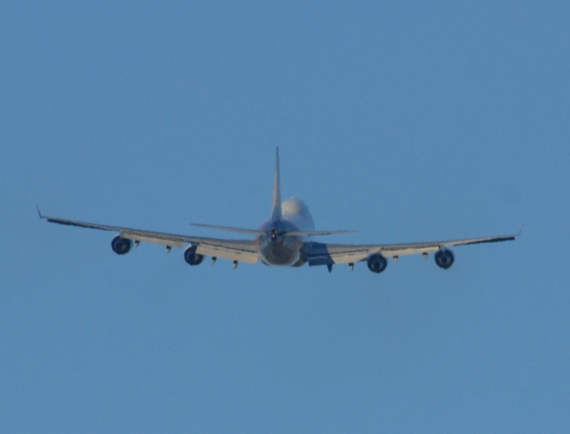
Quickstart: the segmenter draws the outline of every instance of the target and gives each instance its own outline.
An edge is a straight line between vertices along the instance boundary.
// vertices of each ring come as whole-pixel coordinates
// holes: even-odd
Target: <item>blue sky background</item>
[[[298,2],[25,2],[4,0],[0,22],[0,433],[196,432],[382,432],[567,432],[570,428],[569,212],[570,116],[570,5],[563,1]],[[198,235],[225,235],[190,226],[190,221],[257,228],[270,214],[274,149],[281,148],[282,193],[306,200],[318,229],[358,229],[359,234],[330,237],[335,242],[407,242],[514,233],[524,221],[524,234],[515,242],[457,248],[455,265],[446,272],[420,257],[405,257],[378,276],[360,262],[351,273],[347,266],[288,269],[242,264],[234,271],[229,260],[190,268],[177,248],[167,256],[161,246],[144,244],[123,258],[110,251],[111,233],[50,225],[38,219],[34,206],[39,204],[45,214],[81,220]]]

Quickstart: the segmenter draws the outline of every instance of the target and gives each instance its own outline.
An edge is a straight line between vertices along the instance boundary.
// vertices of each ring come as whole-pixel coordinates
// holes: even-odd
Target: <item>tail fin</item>
[[[279,149],[277,146],[276,151],[276,165],[274,182],[273,199],[272,216],[272,220],[277,221],[282,219],[281,201],[280,184],[279,156]]]

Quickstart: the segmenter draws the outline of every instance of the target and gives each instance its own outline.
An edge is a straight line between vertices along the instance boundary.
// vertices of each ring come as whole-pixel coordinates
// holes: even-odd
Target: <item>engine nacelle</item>
[[[119,235],[118,235],[112,239],[111,245],[113,250],[116,254],[123,255],[127,253],[131,250],[132,246],[132,241],[129,239],[124,238]]]
[[[450,268],[454,261],[454,256],[451,250],[443,249],[438,251],[435,255],[435,261],[437,265],[441,268],[446,269]]]
[[[380,254],[373,254],[368,257],[367,263],[369,270],[375,273],[379,273],[385,270],[387,266],[387,260]]]
[[[198,265],[203,261],[204,257],[203,255],[196,253],[197,247],[198,246],[191,245],[185,250],[184,254],[184,258],[187,263],[192,266]]]

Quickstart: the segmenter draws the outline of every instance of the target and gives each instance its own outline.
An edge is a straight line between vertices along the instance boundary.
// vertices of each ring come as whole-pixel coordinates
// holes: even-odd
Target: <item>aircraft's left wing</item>
[[[397,260],[398,256],[417,254],[422,254],[426,255],[432,252],[436,252],[447,247],[465,245],[506,241],[513,240],[521,233],[515,235],[497,236],[444,241],[414,243],[392,244],[362,245],[329,244],[313,242],[308,242],[303,246],[302,253],[309,265],[327,265],[347,263],[353,263],[367,259],[369,255],[376,254],[380,254],[386,258],[393,257]]]
[[[165,246],[182,248],[186,242],[198,247],[196,251],[198,254],[244,262],[253,263],[257,262],[258,256],[257,248],[254,240],[230,240],[211,238],[198,237],[142,230],[122,227],[75,221],[59,218],[49,217],[43,216],[40,212],[40,217],[49,222],[72,226],[116,232],[122,237],[137,242],[147,242],[164,245]]]

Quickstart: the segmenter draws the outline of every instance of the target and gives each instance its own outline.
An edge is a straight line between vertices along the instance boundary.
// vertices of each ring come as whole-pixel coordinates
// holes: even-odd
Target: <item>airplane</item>
[[[213,265],[218,258],[232,260],[235,269],[239,262],[253,263],[260,262],[266,265],[299,267],[306,263],[310,266],[325,265],[331,271],[334,264],[348,264],[352,271],[356,262],[366,262],[370,272],[381,273],[386,269],[390,256],[396,263],[401,255],[422,254],[425,260],[430,253],[434,253],[435,263],[442,269],[448,269],[454,264],[454,255],[449,247],[515,240],[520,234],[474,238],[445,241],[392,244],[369,244],[365,245],[341,244],[330,244],[313,241],[312,237],[353,232],[349,231],[329,230],[315,231],[312,217],[306,204],[295,197],[281,202],[279,158],[279,148],[277,148],[271,217],[256,230],[206,224],[192,224],[196,226],[238,233],[256,237],[247,240],[223,239],[174,234],[75,221],[59,218],[44,216],[37,207],[40,218],[52,223],[109,231],[119,233],[112,239],[111,248],[117,255],[124,255],[141,242],[148,242],[166,246],[166,251],[170,252],[172,247],[181,248],[188,245],[184,251],[184,259],[189,265],[194,266],[201,264],[205,256],[211,256]]]

